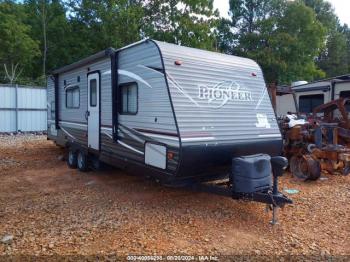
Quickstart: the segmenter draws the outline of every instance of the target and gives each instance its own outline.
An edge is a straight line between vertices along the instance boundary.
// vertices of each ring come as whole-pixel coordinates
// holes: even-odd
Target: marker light
[[[174,157],[174,156],[173,152],[168,152],[167,155],[168,160],[172,160]]]

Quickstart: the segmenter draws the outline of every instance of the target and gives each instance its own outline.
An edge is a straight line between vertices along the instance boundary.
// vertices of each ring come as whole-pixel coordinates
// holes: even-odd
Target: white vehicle
[[[296,86],[292,88],[295,94],[295,99],[297,103],[298,111],[303,114],[307,114],[312,113],[313,109],[318,106],[329,102],[336,99],[343,98],[350,98],[350,75],[344,75],[328,79],[322,80],[314,82]]]

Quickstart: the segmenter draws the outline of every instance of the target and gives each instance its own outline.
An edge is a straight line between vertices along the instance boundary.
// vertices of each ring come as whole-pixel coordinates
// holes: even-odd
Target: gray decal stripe
[[[144,155],[144,153],[140,151],[125,143],[119,140],[117,140],[118,143],[123,146],[133,151],[142,155]]]
[[[142,134],[148,137],[152,137],[157,138],[170,140],[177,141],[179,141],[179,138],[178,137],[163,135],[156,134],[144,132],[142,132]]]
[[[164,70],[160,68],[158,68],[160,69],[149,66],[139,65],[136,67],[138,67],[150,70],[154,72],[158,73],[162,75],[164,75]]]
[[[66,130],[61,126],[60,125],[61,130],[65,133],[70,137],[75,140],[78,140]]]
[[[120,128],[125,130],[122,130],[124,133],[138,142],[144,144],[145,140],[146,139],[143,139],[134,134],[130,131],[125,128],[125,127],[120,125]]]
[[[192,102],[198,107],[200,107],[198,103],[189,95],[183,90],[183,89],[169,73],[166,73],[168,79],[176,88],[177,89]]]
[[[106,135],[110,138],[113,139],[112,135],[105,131],[101,132]]]
[[[139,138],[144,140],[142,141],[149,140],[150,140],[149,137],[147,137],[141,133],[137,131],[134,129],[128,127],[124,125],[119,123],[119,126],[123,128],[131,133],[136,136],[141,137]],[[157,142],[156,140],[152,139],[152,142]]]
[[[136,80],[146,85],[151,88],[153,87],[146,81],[141,77],[138,75],[129,71],[125,70],[118,69],[118,74],[124,75]]]
[[[129,149],[139,154],[144,155],[144,153],[127,144],[121,141],[122,140],[117,140],[117,143],[123,146],[124,147]],[[113,139],[112,135],[105,131],[104,130],[103,134],[107,135],[107,136],[113,140]]]
[[[152,86],[145,80],[140,76],[132,72],[126,70],[118,69],[118,74],[126,76],[138,81],[144,84],[150,88],[152,88]],[[103,75],[107,75],[111,74],[111,70],[106,70],[108,71],[103,72]],[[137,66],[141,66],[143,65],[139,65]]]
[[[263,92],[255,108],[256,109],[258,109],[260,106],[265,96],[267,88],[265,86],[263,89]]]

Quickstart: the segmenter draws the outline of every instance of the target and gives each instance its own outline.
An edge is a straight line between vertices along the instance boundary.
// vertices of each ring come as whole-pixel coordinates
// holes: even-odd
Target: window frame
[[[315,107],[319,106],[325,103],[325,95],[324,93],[322,94],[310,94],[300,95],[298,98],[299,102],[298,100],[298,109],[301,113],[308,114],[312,114]],[[300,108],[301,106],[300,107],[301,102],[301,98],[314,97],[317,97],[315,96],[319,96],[321,97],[322,95],[323,102],[319,105],[316,106],[312,108],[312,104],[313,105],[311,102],[311,109],[310,107],[311,111],[309,112],[302,112]],[[311,98],[312,101],[313,98]]]
[[[66,109],[79,109],[80,107],[80,86],[78,85],[73,85],[75,86],[71,86],[65,89],[65,99],[66,101],[65,100]],[[78,100],[79,102],[77,107],[72,106],[68,106],[67,103],[68,99],[67,101],[67,95],[69,91],[73,90],[77,89],[78,89],[78,96],[79,100]]]
[[[139,104],[139,100],[138,83],[135,81],[130,82],[122,83],[118,85],[120,101],[119,108],[119,114],[122,115],[137,115],[138,113]],[[123,91],[122,93],[123,87],[132,85],[135,84],[136,86],[136,111],[134,112],[123,112]]]

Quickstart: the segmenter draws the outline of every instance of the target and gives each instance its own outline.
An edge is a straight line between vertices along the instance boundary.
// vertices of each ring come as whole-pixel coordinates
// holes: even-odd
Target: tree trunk
[[[45,83],[46,85],[46,69],[47,51],[47,40],[46,23],[47,22],[46,15],[46,0],[42,0],[42,11],[41,9],[42,14],[43,38],[43,45],[44,43],[43,52],[43,75]]]
[[[19,65],[18,62],[15,66],[12,62],[11,64],[11,72],[9,72],[9,71],[6,64],[4,64],[5,75],[8,80],[9,80],[11,85],[14,83],[22,72],[22,70],[21,69],[17,75],[17,70]]]
[[[176,6],[176,1],[172,0],[171,0],[169,4],[170,4],[170,18],[171,26],[173,27],[174,33],[174,40],[175,44],[179,44],[179,40],[178,31],[176,24],[175,10]]]

